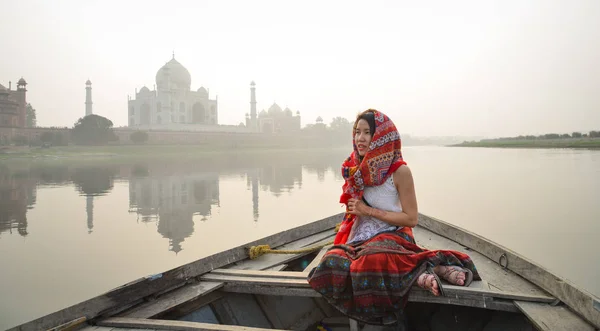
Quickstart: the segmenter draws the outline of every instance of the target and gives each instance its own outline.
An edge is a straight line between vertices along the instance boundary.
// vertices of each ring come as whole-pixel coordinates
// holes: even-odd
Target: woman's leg
[[[428,290],[435,296],[439,296],[440,294],[439,289],[439,285],[436,278],[434,274],[428,273],[422,273],[417,279],[417,285],[422,288]]]
[[[472,276],[469,272],[469,270],[456,266],[447,266],[439,265],[434,268],[434,272],[440,277],[449,282],[450,284],[462,286],[467,286],[471,283]]]

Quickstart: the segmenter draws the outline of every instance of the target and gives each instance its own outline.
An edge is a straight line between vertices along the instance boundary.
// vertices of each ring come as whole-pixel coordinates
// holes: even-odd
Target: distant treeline
[[[488,141],[511,140],[526,140],[549,139],[559,139],[582,138],[600,138],[600,131],[589,131],[588,133],[576,132],[572,132],[571,134],[565,133],[561,134],[557,133],[549,133],[536,136],[534,135],[522,135],[515,137],[506,137],[491,139],[485,139],[480,141]]]
[[[450,146],[465,147],[484,147],[507,148],[568,148],[591,149],[600,149],[600,131],[591,131],[587,133],[575,132],[568,134],[550,133],[536,136],[532,135],[523,135],[515,137],[510,137],[491,139],[485,139],[478,141],[465,141],[462,143]]]

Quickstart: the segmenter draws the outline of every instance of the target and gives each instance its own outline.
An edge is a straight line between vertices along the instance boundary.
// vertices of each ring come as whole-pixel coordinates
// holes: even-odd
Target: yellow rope
[[[248,251],[249,257],[251,259],[255,259],[265,254],[293,254],[308,253],[319,250],[329,245],[333,244],[333,241],[331,241],[320,245],[294,250],[277,250],[271,249],[270,245],[259,245],[250,247]],[[341,223],[337,223],[335,227],[335,233],[339,230]]]

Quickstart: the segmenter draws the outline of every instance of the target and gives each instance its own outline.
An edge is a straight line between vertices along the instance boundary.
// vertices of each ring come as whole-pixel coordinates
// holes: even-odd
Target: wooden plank
[[[126,328],[144,328],[164,330],[181,330],[185,331],[189,330],[194,331],[212,331],[216,330],[233,331],[262,331],[273,330],[275,329],[256,328],[252,327],[225,325],[182,321],[147,319],[128,318],[122,317],[113,317],[98,322],[98,325],[103,326]]]
[[[187,302],[172,309],[166,312],[154,316],[154,318],[161,319],[168,319],[172,320],[177,319],[177,320],[187,318],[185,317],[196,312],[201,309],[208,308],[210,309],[212,303],[222,298],[226,293],[219,291],[212,292],[197,298],[197,299]]]
[[[54,328],[52,328],[46,331],[68,331],[73,330],[83,325],[88,321],[85,317],[82,317],[66,323],[65,323]]]
[[[182,289],[180,286],[178,291],[169,292],[169,296],[161,296],[162,299],[152,300],[118,315],[119,316],[137,318],[150,318],[175,308],[180,305],[194,300],[200,296],[192,297],[195,289],[187,290],[185,285]],[[303,246],[316,240],[322,240],[324,233],[319,234],[307,237],[286,245],[292,245],[298,247]],[[212,271],[215,273],[232,275],[241,274],[251,274],[253,270],[244,270],[220,268]],[[287,274],[276,270],[286,266],[281,264],[274,267],[270,267],[264,271],[256,271],[264,275],[271,273],[274,277]],[[205,294],[210,292],[215,289],[219,288],[223,283],[208,283],[214,285]],[[327,237],[330,236],[331,231],[327,231]],[[301,274],[300,272],[286,272],[293,273]],[[165,303],[165,299],[170,301]]]
[[[358,321],[357,321],[353,319],[349,319],[349,321],[350,331],[359,331],[359,328]]]
[[[268,278],[291,279],[307,279],[309,273],[302,271],[303,272],[293,271],[273,272],[269,271],[257,270],[248,270],[226,269],[217,269],[209,273],[212,275],[234,276],[237,277],[253,277]],[[490,290],[489,284],[484,280],[480,281],[474,281],[470,284],[469,288],[479,288],[481,289]],[[554,300],[554,298],[543,294],[541,294],[538,296],[547,298],[547,300]],[[447,286],[448,282],[443,281]]]
[[[285,328],[282,322],[270,305],[270,301],[269,301],[267,296],[259,295],[255,295],[255,298],[265,316],[271,324],[273,328],[281,329],[285,329]]]
[[[455,250],[469,255],[475,264],[482,278],[490,285],[494,288],[501,291],[527,293],[531,294],[548,295],[548,293],[539,287],[513,272],[502,268],[497,262],[491,260],[487,257],[460,244],[437,234],[421,226],[418,226],[413,229],[415,239],[418,245],[427,249],[434,250],[442,249],[443,250]]]
[[[84,325],[86,326],[82,326],[76,330],[79,331],[110,331],[114,329],[114,328],[109,327],[105,327],[89,325]]]
[[[269,285],[278,286],[301,287],[310,287],[306,279],[292,278],[274,278],[268,277],[246,276],[236,276],[222,275],[209,273],[202,276],[201,280],[209,281],[213,281],[229,283],[246,283],[254,285]]]
[[[304,276],[298,277],[291,276],[287,278],[259,277],[260,271],[251,271],[252,275],[235,275],[237,276],[210,273],[202,276],[202,280],[220,282],[259,285],[266,285],[284,287],[289,287],[310,288],[309,284]],[[553,297],[538,295],[533,295],[525,293],[519,293],[501,292],[494,290],[451,285],[443,285],[447,296],[459,295],[482,296],[504,299],[550,303],[555,301]],[[414,286],[410,291],[425,291],[422,289]]]
[[[493,261],[499,261],[501,257],[506,257],[507,268],[545,290],[569,306],[571,309],[597,328],[600,328],[600,311],[594,308],[594,297],[589,293],[579,288],[566,279],[559,278],[551,273],[541,266],[510,250],[487,239],[458,227],[434,218],[419,214],[419,224],[431,231],[470,248],[484,255]]]
[[[296,271],[274,271],[252,270],[228,269],[216,269],[212,271],[209,274],[216,275],[246,277],[276,278],[283,279],[306,279],[306,275],[304,272]]]
[[[247,249],[251,246],[267,244],[273,247],[278,247],[295,240],[334,228],[335,224],[342,220],[343,214],[336,215],[269,236],[198,260],[167,271],[163,273],[142,278],[112,290],[106,293],[58,311],[16,326],[8,331],[23,331],[47,329],[63,324],[81,317],[92,319],[107,311],[119,306],[124,306],[169,287],[176,285],[215,269],[223,267],[229,264],[243,260],[248,257]]]
[[[311,253],[307,252],[306,253],[292,254],[267,254],[253,260],[248,259],[223,267],[229,269],[260,270],[264,270],[296,259]],[[332,228],[289,243],[277,248],[279,250],[295,250],[324,244],[330,241],[335,237],[335,233]]]
[[[159,319],[176,320],[194,322],[198,322],[216,324],[220,324],[220,323],[211,305],[205,305],[187,314],[178,316],[177,318],[157,317]]]
[[[251,294],[281,296],[304,297],[322,297],[319,293],[315,291],[311,288],[305,288],[291,287],[267,285],[252,285],[240,283],[226,283],[222,289],[223,292],[238,293],[244,293]]]
[[[514,305],[513,300],[502,299],[483,296],[472,296],[465,294],[458,294],[451,296],[441,297],[443,296],[434,296],[427,291],[419,290],[419,291],[410,291],[408,301],[413,302],[430,303],[444,305],[453,305],[467,307],[481,308],[491,310],[511,312],[518,312],[518,309]]]
[[[210,306],[213,310],[218,320],[221,324],[230,325],[237,325],[239,324],[235,319],[234,313],[228,303],[227,294],[218,300],[210,304]]]
[[[314,297],[312,298],[318,308],[322,311],[324,315],[329,317],[342,315],[342,313],[331,305],[322,297]]]
[[[248,294],[232,293],[225,296],[220,300],[212,304],[213,305],[221,323],[231,325],[241,325],[262,328],[271,328],[272,326],[259,305],[254,295]]]
[[[312,298],[304,297],[277,296],[269,295],[257,295],[256,297],[266,315],[272,322],[274,328],[293,330],[306,329],[308,326],[317,322],[326,317],[316,305]]]
[[[281,264],[277,265],[263,270],[270,271],[281,271],[287,267],[289,265],[285,264]]]
[[[409,302],[419,302],[441,304],[447,304],[496,310],[512,312],[518,312],[518,310],[514,305],[512,300],[496,299],[484,296],[474,296],[466,294],[459,294],[447,297],[433,296],[430,292],[417,288],[413,288],[409,294]],[[255,294],[260,295],[306,297],[322,298],[322,296],[311,288],[302,288],[267,285],[261,285],[233,284],[225,284],[222,290],[226,292]]]
[[[308,275],[313,268],[317,267],[319,263],[325,254],[329,249],[333,245],[328,245],[320,250],[319,252],[311,262],[304,270],[304,274],[305,273]]]
[[[583,320],[565,306],[552,306],[548,304],[516,301],[514,304],[535,326],[539,331],[570,331],[574,330],[581,331],[594,331],[595,328]]]
[[[151,318],[160,314],[168,311],[214,291],[222,287],[224,283],[214,282],[201,282],[196,284],[185,286],[162,296],[154,300],[138,306],[122,315],[123,317],[138,318]]]
[[[304,330],[310,330],[309,328],[317,323],[322,320],[325,316],[320,309],[312,309],[307,312],[297,319],[288,329],[291,330],[303,331]]]
[[[344,326],[349,325],[349,319],[347,316],[344,315],[340,316],[328,317],[323,319],[323,323],[327,324],[329,326]]]
[[[159,331],[155,329],[137,328],[118,328],[108,327],[94,326],[91,326],[80,329],[77,329],[77,331]]]

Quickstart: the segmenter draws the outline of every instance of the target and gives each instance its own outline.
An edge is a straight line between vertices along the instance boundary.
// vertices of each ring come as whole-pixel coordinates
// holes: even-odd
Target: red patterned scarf
[[[406,164],[402,157],[400,136],[393,122],[384,114],[376,110],[370,110],[374,113],[375,123],[375,130],[368,150],[362,160],[360,160],[357,147],[354,141],[355,130],[352,134],[353,140],[353,153],[342,163],[342,175],[345,180],[342,188],[343,192],[340,198],[340,203],[346,204],[346,209],[349,198],[362,199],[365,186],[377,186],[382,184],[402,165]],[[334,240],[334,244],[345,244],[347,240],[357,215],[346,213]]]

